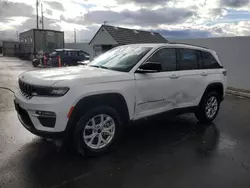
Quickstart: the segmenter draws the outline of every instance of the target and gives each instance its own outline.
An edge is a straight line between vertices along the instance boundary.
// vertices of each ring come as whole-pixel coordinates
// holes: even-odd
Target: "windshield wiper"
[[[88,65],[92,67],[100,68],[100,66],[96,65]]]
[[[92,67],[101,68],[105,69],[109,69],[110,68],[100,65],[101,66],[95,65],[89,65]]]
[[[101,65],[98,67],[105,69],[110,69],[108,67],[102,66]]]

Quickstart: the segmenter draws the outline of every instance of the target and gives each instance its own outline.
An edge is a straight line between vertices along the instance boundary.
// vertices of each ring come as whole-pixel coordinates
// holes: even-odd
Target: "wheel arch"
[[[210,83],[206,88],[201,99],[199,104],[200,104],[204,97],[206,93],[207,93],[211,91],[215,91],[219,94],[221,102],[223,100],[224,92],[224,88],[222,83],[220,82],[216,82],[214,83]]]
[[[72,132],[75,128],[76,123],[83,114],[89,109],[95,106],[100,105],[107,105],[112,107],[117,110],[117,111],[120,116],[123,123],[124,124],[125,124],[130,121],[130,117],[127,103],[123,95],[119,93],[113,92],[115,93],[110,93],[96,94],[84,97],[79,100],[74,107],[69,119],[66,130]]]

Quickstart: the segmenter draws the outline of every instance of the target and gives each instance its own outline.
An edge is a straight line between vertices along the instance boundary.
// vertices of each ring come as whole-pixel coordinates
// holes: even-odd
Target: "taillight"
[[[227,71],[225,70],[222,71],[222,72],[225,77],[227,75]]]

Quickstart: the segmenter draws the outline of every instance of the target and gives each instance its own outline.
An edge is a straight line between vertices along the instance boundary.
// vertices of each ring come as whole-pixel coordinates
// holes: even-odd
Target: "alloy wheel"
[[[207,117],[209,118],[213,118],[213,117],[216,113],[218,109],[218,101],[216,97],[215,96],[211,96],[210,99],[209,97],[205,106],[205,112]]]
[[[84,129],[83,134],[83,138],[86,145],[92,149],[100,149],[108,145],[114,137],[115,133],[115,123],[114,119],[110,116],[106,114],[98,114],[90,119],[87,123]]]

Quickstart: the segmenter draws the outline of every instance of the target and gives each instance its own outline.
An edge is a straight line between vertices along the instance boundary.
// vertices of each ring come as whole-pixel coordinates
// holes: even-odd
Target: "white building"
[[[158,33],[154,32],[130,29],[112,26],[106,25],[102,25],[95,35],[89,43],[89,44],[92,49],[93,53],[90,53],[90,59],[91,59],[96,56],[107,51],[112,48],[119,45],[131,44],[140,43],[163,43],[168,42],[165,38]]]

